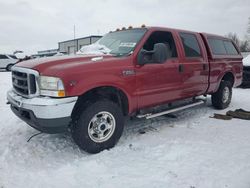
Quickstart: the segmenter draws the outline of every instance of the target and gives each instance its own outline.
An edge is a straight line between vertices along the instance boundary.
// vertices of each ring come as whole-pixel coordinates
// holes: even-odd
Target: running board
[[[140,115],[137,115],[137,118],[144,118],[149,119],[164,115],[175,112],[189,108],[200,105],[205,103],[205,101],[203,100],[199,100],[199,101],[183,106],[168,110],[153,114],[152,113]]]

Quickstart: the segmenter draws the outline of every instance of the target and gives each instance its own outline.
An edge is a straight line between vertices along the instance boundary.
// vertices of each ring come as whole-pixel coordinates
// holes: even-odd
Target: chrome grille
[[[29,95],[28,82],[28,77],[27,73],[18,72],[16,71],[12,71],[12,78],[13,88],[19,93],[25,95]]]
[[[22,68],[18,67],[12,67],[12,82],[14,91],[18,94],[29,98],[35,96],[36,96],[39,94],[38,89],[37,79],[39,75],[38,72],[31,69]]]

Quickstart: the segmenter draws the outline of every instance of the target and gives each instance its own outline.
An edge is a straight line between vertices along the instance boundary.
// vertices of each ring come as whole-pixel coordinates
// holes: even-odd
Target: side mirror
[[[167,46],[163,43],[156,43],[154,46],[154,50],[150,51],[149,51],[142,49],[140,51],[138,55],[138,64],[141,65],[147,64],[150,63],[161,63],[165,62],[168,57],[168,50]]]
[[[138,59],[137,57],[138,63],[139,65],[143,65],[145,64],[152,63],[152,59],[153,51],[149,51],[142,49],[141,49],[138,55]]]

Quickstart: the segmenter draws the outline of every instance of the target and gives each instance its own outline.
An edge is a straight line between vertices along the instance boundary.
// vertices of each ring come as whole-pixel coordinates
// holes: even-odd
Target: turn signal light
[[[65,91],[63,90],[59,90],[58,93],[58,97],[65,97]]]

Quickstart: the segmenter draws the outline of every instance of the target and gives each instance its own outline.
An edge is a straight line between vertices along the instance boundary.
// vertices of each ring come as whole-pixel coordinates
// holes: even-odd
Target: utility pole
[[[77,51],[77,47],[76,40],[75,41],[76,37],[76,30],[75,23],[73,28],[74,42],[74,53],[78,52]]]
[[[76,35],[75,37],[76,33],[76,31],[75,24],[73,29],[74,37],[74,41],[76,37]]]

